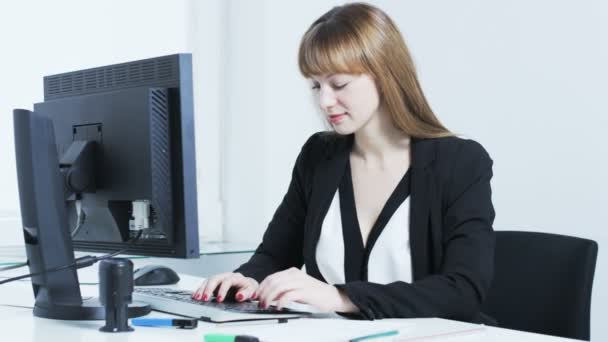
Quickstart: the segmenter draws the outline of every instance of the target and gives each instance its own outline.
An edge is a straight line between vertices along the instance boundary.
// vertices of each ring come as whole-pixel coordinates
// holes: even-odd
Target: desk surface
[[[8,337],[12,340],[27,341],[143,341],[191,341],[202,342],[205,333],[247,334],[257,336],[265,341],[346,341],[350,338],[376,332],[397,329],[401,333],[397,336],[376,339],[372,341],[503,341],[568,341],[567,339],[460,322],[436,318],[418,319],[396,319],[372,321],[355,321],[337,318],[311,319],[301,319],[282,324],[272,323],[224,326],[201,322],[198,328],[193,330],[185,330],[169,328],[157,328],[135,327],[135,331],[126,333],[104,333],[97,331],[105,323],[101,321],[63,321],[38,318],[33,316],[31,310],[33,303],[31,284],[27,281],[19,281],[0,286],[0,325],[2,329],[2,339]],[[201,283],[202,278],[184,275],[177,287],[193,289]],[[97,296],[97,285],[81,285],[83,296]],[[79,276],[90,278],[98,272],[96,266],[79,271]],[[165,313],[152,312],[150,317],[171,317]],[[9,273],[21,274],[22,270]]]
[[[228,242],[222,242],[219,241],[215,242],[200,242],[200,256],[234,254],[245,253],[250,254],[254,252],[257,247],[258,246],[252,243]],[[24,260],[26,257],[25,245],[21,244],[16,245],[6,245],[0,246],[0,263],[9,263]],[[83,252],[76,252],[76,257],[84,255],[96,254],[103,254],[105,253]],[[129,256],[133,258],[152,258],[145,256]]]

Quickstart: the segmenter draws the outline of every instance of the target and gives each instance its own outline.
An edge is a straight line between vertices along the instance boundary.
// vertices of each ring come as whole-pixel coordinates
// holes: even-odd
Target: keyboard
[[[134,287],[133,300],[150,304],[153,310],[161,311],[178,315],[198,318],[205,321],[216,322],[225,322],[249,320],[272,319],[285,319],[302,317],[311,313],[285,308],[279,310],[273,306],[266,308],[259,308],[257,302],[248,301],[244,302],[218,302],[213,299],[207,302],[193,300],[191,297],[194,292],[180,289],[164,288]]]

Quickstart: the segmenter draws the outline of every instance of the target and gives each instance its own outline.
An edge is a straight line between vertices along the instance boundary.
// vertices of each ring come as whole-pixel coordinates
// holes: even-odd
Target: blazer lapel
[[[409,229],[412,264],[413,279],[417,280],[429,274],[429,236],[430,208],[432,184],[432,176],[430,170],[430,164],[434,159],[435,153],[432,139],[418,139],[412,138],[411,149],[412,149],[410,223]],[[319,271],[315,256],[316,247],[321,231],[323,220],[327,212],[345,169],[352,146],[353,138],[349,136],[341,140],[334,153],[330,153],[326,159],[319,163],[314,171],[314,175],[308,213],[305,226],[305,232],[303,249],[305,262],[308,273],[315,278],[325,281]]]
[[[412,263],[413,280],[417,280],[427,275],[429,271],[429,223],[431,192],[431,174],[429,169],[429,165],[434,158],[434,152],[432,144],[432,140],[424,139],[412,139],[411,184],[410,221],[409,231],[410,239],[410,247]]]
[[[336,142],[337,146],[330,146],[330,148],[335,148],[335,152],[329,154],[327,158],[318,164],[314,172],[312,191],[309,203],[309,212],[306,220],[303,250],[307,269],[309,274],[321,280],[324,280],[318,268],[315,256],[316,247],[320,234],[324,217],[325,217],[329,208],[331,201],[337,190],[345,169],[350,153],[352,146],[352,136],[338,138]]]

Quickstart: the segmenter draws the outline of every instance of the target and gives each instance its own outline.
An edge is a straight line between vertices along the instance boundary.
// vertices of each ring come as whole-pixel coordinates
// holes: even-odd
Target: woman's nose
[[[321,87],[319,91],[319,104],[321,108],[322,109],[327,112],[329,108],[330,108],[336,104],[336,98],[335,93],[330,89],[325,88],[327,87]]]

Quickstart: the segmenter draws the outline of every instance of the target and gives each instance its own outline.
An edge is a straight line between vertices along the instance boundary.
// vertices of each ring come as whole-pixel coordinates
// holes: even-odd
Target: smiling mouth
[[[347,114],[346,113],[342,113],[342,114],[329,115],[329,121],[332,123],[337,123],[344,119],[345,118]]]

